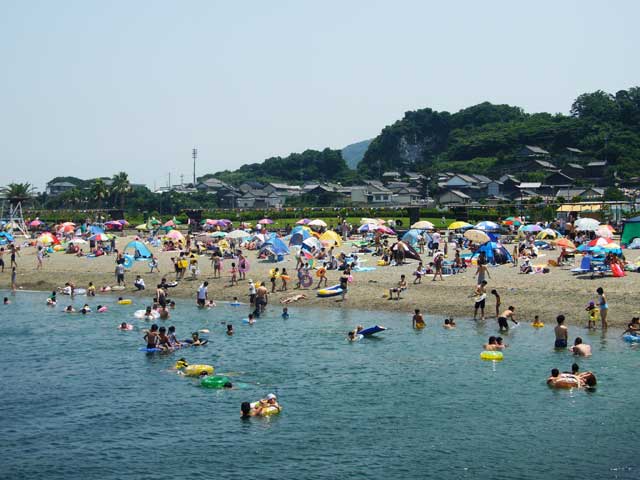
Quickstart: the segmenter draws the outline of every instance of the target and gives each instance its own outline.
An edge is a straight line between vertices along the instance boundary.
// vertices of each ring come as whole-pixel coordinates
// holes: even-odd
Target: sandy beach
[[[463,273],[444,277],[444,281],[432,281],[431,275],[424,277],[421,284],[413,285],[415,261],[396,267],[377,267],[377,258],[366,254],[361,255],[365,266],[376,267],[376,271],[355,273],[346,299],[343,303],[339,298],[317,298],[314,288],[294,290],[295,262],[293,255],[286,256],[285,261],[277,264],[256,259],[256,251],[244,251],[252,267],[246,278],[269,283],[269,271],[275,266],[287,268],[292,276],[288,290],[270,295],[269,302],[272,307],[280,304],[280,300],[296,293],[303,293],[308,297],[292,304],[297,307],[344,308],[372,311],[380,310],[395,311],[409,318],[416,307],[430,315],[470,318],[473,314],[474,266]],[[571,266],[554,268],[547,274],[524,275],[511,265],[491,267],[488,291],[495,288],[501,294],[502,310],[510,305],[516,306],[517,320],[531,321],[536,314],[548,325],[554,323],[556,315],[563,313],[571,324],[585,325],[587,320],[585,308],[589,301],[596,300],[596,288],[602,286],[608,298],[610,308],[609,319],[610,325],[624,325],[640,311],[632,299],[640,287],[640,275],[629,271],[625,278],[576,276],[570,272]],[[35,247],[25,247],[18,258],[18,289],[52,291],[70,280],[83,289],[91,280],[98,289],[104,285],[115,285],[115,256],[88,258],[57,252],[45,257],[43,270],[36,270]],[[241,281],[238,286],[229,286],[231,260],[224,260],[222,279],[214,279],[211,264],[207,256],[200,256],[199,261],[201,274],[197,280],[186,278],[169,291],[172,298],[195,300],[195,292],[202,280],[209,280],[209,297],[219,301],[231,301],[235,296],[242,302],[248,302],[248,281]],[[177,252],[164,252],[151,248],[158,257],[161,273],[149,274],[148,261],[134,262],[134,266],[126,273],[127,288],[117,295],[130,298],[150,298],[163,275],[170,281],[175,279],[171,258]],[[403,273],[407,276],[409,287],[402,295],[400,300],[389,300],[386,296],[390,288],[396,285]],[[136,291],[133,282],[137,273],[143,276],[147,289],[141,292]],[[495,318],[495,300],[490,294],[487,299],[487,318]],[[557,256],[557,252],[544,252],[533,264],[540,265]],[[10,268],[5,268],[0,281],[4,288],[10,288]],[[338,283],[339,271],[328,271],[329,286]],[[134,236],[118,237],[117,248],[122,249]],[[628,250],[624,253],[634,264],[638,259],[638,251]],[[355,247],[344,245],[336,250],[351,253]],[[98,302],[99,295],[89,303]]]

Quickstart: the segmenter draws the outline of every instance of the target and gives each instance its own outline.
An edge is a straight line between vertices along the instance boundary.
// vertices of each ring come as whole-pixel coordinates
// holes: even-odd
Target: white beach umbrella
[[[313,220],[306,225],[310,226],[327,227],[327,223],[320,219],[316,219],[314,220]]]
[[[462,235],[466,238],[476,243],[480,243],[481,244],[490,241],[490,237],[484,232],[480,230],[472,229],[467,231]]]
[[[591,218],[585,217],[587,218],[581,218],[575,221],[574,226],[576,230],[583,231],[593,231],[597,230],[600,224],[598,220]]]
[[[419,221],[410,226],[412,229],[425,230],[430,230],[434,229],[434,226],[431,222],[427,221]]]
[[[227,238],[234,239],[239,239],[249,237],[251,234],[243,230],[232,230],[227,236]]]

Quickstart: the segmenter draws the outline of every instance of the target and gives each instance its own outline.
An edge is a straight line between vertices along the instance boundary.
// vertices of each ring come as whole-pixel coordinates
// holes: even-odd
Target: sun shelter
[[[625,222],[623,228],[621,236],[621,244],[627,246],[633,242],[635,238],[640,238],[640,216],[638,216],[630,219]]]
[[[139,241],[131,241],[125,246],[124,251],[126,254],[127,250],[133,249],[134,251],[133,257],[136,259],[140,258],[141,259],[148,259],[152,257],[152,253],[151,252],[146,245]]]
[[[480,246],[477,251],[473,254],[471,258],[475,258],[479,256],[481,252],[484,252],[486,257],[487,261],[492,264],[503,264],[513,262],[513,258],[506,248],[501,244],[493,241],[489,241]]]
[[[290,246],[297,246],[302,245],[303,241],[311,236],[309,229],[301,227],[297,227],[293,229],[289,243]]]
[[[283,240],[277,237],[271,237],[261,246],[261,251],[267,250],[279,257],[289,253],[289,249]]]

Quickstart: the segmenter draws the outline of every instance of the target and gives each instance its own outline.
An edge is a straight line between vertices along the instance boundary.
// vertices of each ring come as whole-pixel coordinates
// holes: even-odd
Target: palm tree
[[[111,190],[115,197],[119,200],[120,208],[124,208],[124,204],[126,196],[132,189],[126,172],[120,172],[113,176],[113,183],[111,187]]]
[[[104,200],[108,197],[109,193],[108,188],[105,183],[102,179],[98,178],[93,183],[90,190],[91,194],[91,198],[97,202],[98,209],[100,209]]]
[[[75,187],[62,193],[60,196],[63,203],[67,205],[67,207],[72,208],[79,206],[85,199],[85,195],[79,188]]]
[[[35,191],[34,187],[29,183],[11,183],[1,189],[1,190],[5,197],[10,203],[13,206],[21,202],[25,202],[25,203],[33,198]]]

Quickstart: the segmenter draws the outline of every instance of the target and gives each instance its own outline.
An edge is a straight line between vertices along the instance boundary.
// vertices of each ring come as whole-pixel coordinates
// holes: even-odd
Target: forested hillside
[[[373,140],[358,167],[359,173],[366,177],[376,177],[385,170],[409,169],[431,174],[443,170],[492,174],[508,171],[517,151],[524,145],[537,145],[558,156],[566,151],[566,147],[574,147],[583,150],[586,158],[607,159],[609,163],[608,177],[617,172],[620,177],[640,176],[640,88],[636,87],[611,94],[601,91],[580,95],[572,105],[570,115],[542,113],[528,114],[518,107],[485,103],[470,107],[453,114],[435,111],[429,108],[407,112],[402,119],[383,129],[380,135]]]

